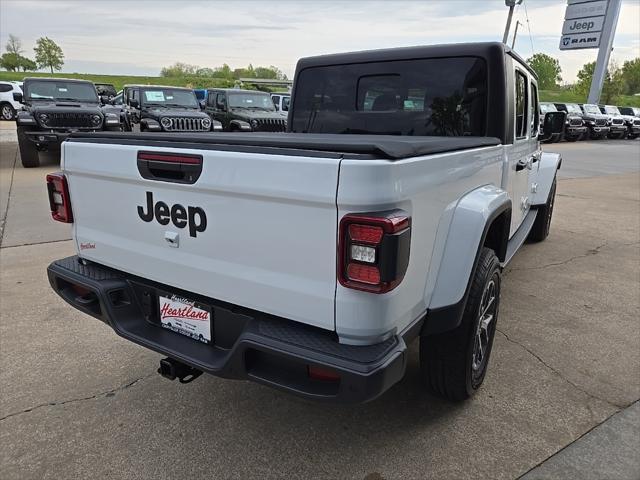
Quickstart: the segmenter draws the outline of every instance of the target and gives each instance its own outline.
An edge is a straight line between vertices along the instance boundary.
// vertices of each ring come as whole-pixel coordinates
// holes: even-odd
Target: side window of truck
[[[515,116],[515,130],[516,138],[519,139],[525,138],[527,134],[527,120],[528,106],[527,77],[520,71],[516,69],[515,76],[516,101]]]
[[[531,136],[533,137],[538,135],[538,131],[540,123],[540,118],[538,93],[537,86],[533,83],[531,83],[531,97],[532,111]]]
[[[138,101],[139,103],[139,90],[135,89],[134,88],[131,92],[131,98]]]
[[[217,93],[215,92],[209,92],[208,96],[207,97],[207,101],[208,105],[215,108],[216,107],[216,103]]]

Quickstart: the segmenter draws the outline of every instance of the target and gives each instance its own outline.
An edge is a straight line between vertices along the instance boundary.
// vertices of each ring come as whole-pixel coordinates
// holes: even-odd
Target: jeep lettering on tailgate
[[[141,219],[146,222],[151,222],[154,217],[159,224],[164,225],[168,225],[171,220],[174,226],[181,229],[188,225],[190,236],[196,237],[198,232],[205,232],[207,224],[206,214],[202,208],[189,206],[185,207],[179,204],[175,204],[170,208],[165,202],[159,201],[154,206],[153,199],[153,193],[148,191],[146,194],[146,213],[141,205],[137,207],[138,214]]]

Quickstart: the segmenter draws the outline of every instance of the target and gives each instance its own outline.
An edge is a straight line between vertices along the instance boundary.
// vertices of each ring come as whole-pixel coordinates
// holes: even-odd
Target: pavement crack
[[[29,408],[11,413],[1,418],[0,417],[0,422],[12,417],[24,414],[45,407],[59,406],[71,403],[81,402],[96,399],[102,397],[110,397],[115,396],[116,393],[123,391],[150,377],[155,376],[155,374],[151,374],[137,378],[128,383],[112,389],[100,392],[90,396],[76,398],[55,402],[42,403]]]
[[[72,241],[74,239],[70,238],[65,238],[67,239],[62,239],[45,241],[28,243],[21,244],[15,245],[9,245],[1,247],[0,248],[1,249],[7,249],[21,247],[30,246],[41,245],[45,244],[56,243]]]
[[[18,151],[16,148],[16,153],[14,159],[11,171],[11,177],[9,182],[9,186],[7,194],[7,202],[6,207],[4,212],[2,212],[2,217],[0,223],[0,247],[3,241],[6,224],[9,208],[11,201],[11,196],[13,188],[14,178],[18,155]]]
[[[617,409],[625,408],[625,406],[619,405],[589,392],[580,386],[568,379],[560,372],[545,361],[540,356],[518,341],[512,339],[504,332],[496,327],[496,331],[503,335],[507,341],[520,347],[536,359],[540,363],[564,381],[579,391],[591,398],[605,403]]]
[[[555,262],[531,267],[518,267],[510,268],[507,273],[513,271],[536,270],[540,270],[545,269],[550,267],[559,266],[565,265],[578,259],[587,257],[595,255],[599,253],[602,249],[609,244],[606,242],[594,248],[589,250],[583,254],[573,256],[565,260],[559,262]]]

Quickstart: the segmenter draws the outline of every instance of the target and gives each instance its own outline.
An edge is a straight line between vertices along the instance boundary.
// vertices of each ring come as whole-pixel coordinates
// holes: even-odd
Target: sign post
[[[605,18],[599,50],[588,98],[587,103],[598,104],[608,66],[620,10],[621,0],[609,0],[609,4],[607,14]]]

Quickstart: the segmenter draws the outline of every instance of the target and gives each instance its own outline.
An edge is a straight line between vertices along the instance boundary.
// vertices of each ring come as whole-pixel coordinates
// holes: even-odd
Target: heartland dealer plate
[[[194,301],[175,295],[166,296],[158,295],[159,307],[159,314],[162,327],[192,338],[207,344],[211,343],[211,311],[206,307]]]

